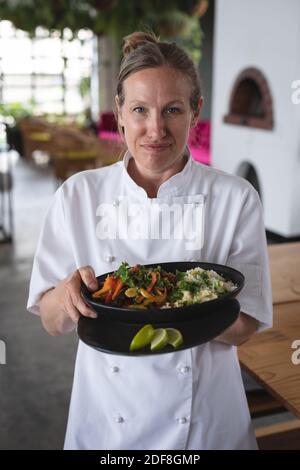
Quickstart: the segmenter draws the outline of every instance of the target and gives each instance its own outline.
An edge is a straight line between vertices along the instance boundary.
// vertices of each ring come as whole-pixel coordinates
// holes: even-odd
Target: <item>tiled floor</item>
[[[56,187],[50,167],[44,166],[29,165],[19,158],[13,170],[14,182],[13,196],[14,204],[14,219],[15,231],[13,244],[0,244],[0,339],[6,342],[7,365],[0,365],[0,449],[57,449],[62,448],[68,409],[77,341],[76,335],[72,334],[61,337],[50,337],[43,331],[39,319],[26,311],[26,305],[32,260],[43,216]],[[255,426],[267,424],[287,418],[289,413],[274,417],[255,419]],[[246,379],[248,386],[253,386],[253,381]],[[0,165],[3,160],[4,156],[0,154]]]
[[[0,339],[6,342],[6,365],[0,365],[0,408],[1,412],[0,441],[0,449],[57,449],[62,448],[68,409],[77,340],[75,334],[55,338],[47,335],[42,328],[39,319],[26,311],[26,305],[32,260],[43,215],[56,187],[49,168],[43,167],[29,166],[20,160],[14,170],[14,187],[13,191],[15,232],[13,244],[0,244]]]

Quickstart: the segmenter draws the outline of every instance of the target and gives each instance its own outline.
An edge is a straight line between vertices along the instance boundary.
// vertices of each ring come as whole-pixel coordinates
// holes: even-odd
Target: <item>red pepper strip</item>
[[[117,280],[114,292],[112,296],[112,300],[114,301],[116,299],[120,292],[123,286],[123,282],[121,278],[117,278]]]
[[[117,280],[116,278],[112,277],[111,280],[110,284],[110,288],[108,292],[106,293],[104,301],[107,304],[111,302],[112,301],[112,297],[116,286]]]
[[[147,291],[150,292],[153,288],[157,280],[157,276],[155,272],[153,270],[151,273],[152,279],[150,284],[147,288]]]
[[[101,290],[102,290],[102,296],[104,295],[104,301],[107,305],[108,304],[111,302],[112,298],[115,288],[117,281],[113,276],[107,276],[109,277],[105,279],[104,285]],[[98,291],[98,296],[96,297],[99,297],[99,293]]]
[[[105,280],[103,285],[101,289],[97,291],[92,294],[92,297],[95,298],[101,297],[101,296],[111,290],[114,285],[115,279],[113,276],[110,276],[108,275]]]
[[[112,300],[113,293],[111,292],[113,291],[110,291],[106,294],[104,302],[105,304],[109,304]]]

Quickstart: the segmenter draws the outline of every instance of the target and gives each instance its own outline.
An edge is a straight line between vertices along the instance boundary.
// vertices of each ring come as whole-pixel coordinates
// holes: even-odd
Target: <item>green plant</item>
[[[158,31],[161,27],[166,32],[175,18],[175,26],[185,24],[185,16],[191,17],[198,14],[200,5],[208,0],[162,0],[41,0],[15,0],[10,2],[6,0],[0,0],[0,18],[9,20],[18,28],[26,31],[34,37],[36,27],[41,26],[47,29],[50,33],[54,31],[62,31],[68,27],[75,35],[81,28],[88,28],[98,35],[104,34],[114,36],[117,41],[125,35],[146,25],[154,26]],[[170,36],[174,36],[174,28],[172,28]],[[181,35],[180,27],[176,34]],[[177,21],[175,17],[177,13]]]
[[[15,124],[20,120],[24,118],[33,114],[34,112],[34,102],[32,101],[28,103],[15,102],[9,103],[0,103],[0,115],[6,118],[9,118],[8,121],[12,121],[8,123],[11,124]]]
[[[80,94],[82,98],[83,99],[87,98],[90,94],[90,87],[91,81],[89,76],[85,77],[83,77],[80,82],[79,87]]]
[[[176,36],[172,38],[169,37],[168,40],[173,40],[180,46],[187,51],[196,65],[200,64],[202,53],[202,42],[203,36],[200,24],[199,17],[189,17],[185,30],[180,36]]]

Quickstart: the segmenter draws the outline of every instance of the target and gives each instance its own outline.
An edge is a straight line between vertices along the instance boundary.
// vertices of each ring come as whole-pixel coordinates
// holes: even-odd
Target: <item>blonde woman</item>
[[[241,312],[235,323],[216,339],[194,348],[156,356],[130,357],[102,353],[79,341],[65,445],[65,449],[253,449],[257,447],[252,429],[235,346],[247,341],[257,330],[270,326],[272,322],[271,293],[262,210],[258,195],[252,186],[245,180],[199,164],[192,159],[187,144],[190,129],[198,119],[202,104],[199,80],[194,64],[184,51],[174,44],[159,41],[150,34],[136,32],[125,38],[116,96],[118,123],[128,149],[123,160],[107,167],[80,173],[67,180],[57,191],[44,223],[34,262],[28,305],[29,311],[40,314],[43,325],[50,334],[59,335],[75,329],[80,315],[95,318],[95,314],[84,302],[80,295],[80,284],[82,280],[91,291],[97,288],[95,276],[117,269],[124,259],[131,265],[179,261],[203,261],[226,264],[241,270],[246,275],[246,284],[239,296]],[[192,247],[185,240],[174,237],[164,238],[111,237],[99,236],[99,205],[106,203],[114,207],[124,201],[130,204],[143,204],[146,208],[154,204],[192,204],[202,202],[204,206],[200,244]]]

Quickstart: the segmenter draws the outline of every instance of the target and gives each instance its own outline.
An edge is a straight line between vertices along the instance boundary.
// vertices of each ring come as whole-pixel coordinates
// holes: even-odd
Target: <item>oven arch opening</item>
[[[252,67],[244,70],[239,74],[233,86],[229,102],[229,110],[224,119],[224,123],[270,130],[274,127],[273,110],[273,102],[269,86],[266,79],[260,70]]]

